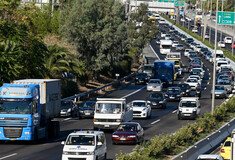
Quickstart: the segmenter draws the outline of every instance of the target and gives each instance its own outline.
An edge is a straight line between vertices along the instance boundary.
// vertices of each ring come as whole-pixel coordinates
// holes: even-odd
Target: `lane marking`
[[[211,74],[212,73],[209,73],[209,77]]]
[[[13,153],[13,154],[2,157],[0,159],[1,160],[11,157],[17,155],[17,153]]]
[[[206,88],[205,86],[204,90],[208,89]]]
[[[73,118],[65,118],[67,119],[63,119],[62,121],[66,121],[71,119]]]
[[[149,45],[152,50],[155,54],[158,59],[159,61],[160,59],[158,55],[154,50],[151,45],[152,44]]]
[[[175,110],[171,113],[176,113],[178,111],[176,110]]]
[[[151,123],[152,125],[160,121],[160,119],[157,120]]]
[[[125,98],[134,94],[147,87],[145,86],[141,88],[123,97],[121,98]]]
[[[211,83],[209,82],[206,84],[209,85]]]
[[[211,77],[209,77],[209,80],[211,80]]]

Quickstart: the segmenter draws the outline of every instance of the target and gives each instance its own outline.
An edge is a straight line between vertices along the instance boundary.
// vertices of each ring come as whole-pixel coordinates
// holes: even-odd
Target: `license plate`
[[[120,140],[126,140],[126,138],[120,138]]]
[[[156,103],[151,103],[154,105],[156,105]]]
[[[190,114],[184,114],[184,116],[190,116]]]
[[[109,125],[104,125],[104,127],[109,127]]]
[[[174,99],[174,97],[170,97],[170,99]]]
[[[85,115],[90,115],[90,113],[85,113]]]
[[[219,96],[221,95],[217,95],[215,96]]]

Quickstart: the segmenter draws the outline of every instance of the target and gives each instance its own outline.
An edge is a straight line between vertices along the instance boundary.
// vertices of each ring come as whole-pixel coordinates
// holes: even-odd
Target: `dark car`
[[[163,93],[153,93],[151,94],[147,97],[147,101],[148,105],[152,106],[150,107],[153,108],[161,108],[165,109],[166,107],[166,101]]]
[[[81,118],[90,117],[90,118],[94,117],[94,110],[96,102],[94,101],[86,101],[80,104],[79,105],[79,117]]]
[[[191,86],[190,88],[189,84],[183,83],[179,84],[178,83],[177,87],[180,87],[182,94],[182,96],[190,96],[191,90]]]
[[[187,38],[185,41],[185,43],[189,44],[193,42],[194,42],[193,38]]]
[[[181,99],[182,95],[180,87],[168,87],[167,92],[166,90],[165,96],[168,101],[171,100],[179,101]]]
[[[64,100],[62,101],[61,102],[61,107],[60,116],[64,116],[69,117],[69,116],[73,117],[77,116],[78,118],[79,114],[78,107],[72,100]]]
[[[120,124],[117,129],[112,135],[112,140],[113,144],[124,143],[135,144],[140,143],[144,141],[144,131],[140,124],[137,122],[124,122]]]
[[[149,79],[149,78],[147,74],[148,73],[137,73],[135,80],[135,84],[137,85],[138,84],[147,84],[147,83]]]

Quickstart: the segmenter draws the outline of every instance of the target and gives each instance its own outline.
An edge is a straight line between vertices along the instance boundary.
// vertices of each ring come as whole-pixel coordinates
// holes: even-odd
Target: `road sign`
[[[158,2],[165,2],[170,3],[174,3],[174,0],[158,0]]]
[[[235,12],[223,12],[219,11],[218,14],[217,20],[218,18],[217,23],[217,24],[230,25],[235,25]]]
[[[184,6],[184,1],[176,1],[174,2],[175,6]]]

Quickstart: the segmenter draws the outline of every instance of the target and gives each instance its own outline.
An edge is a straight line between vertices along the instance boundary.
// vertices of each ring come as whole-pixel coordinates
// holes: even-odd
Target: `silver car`
[[[184,50],[184,46],[182,44],[178,44],[176,47],[176,50]]]
[[[223,85],[225,88],[227,92],[228,93],[232,93],[233,86],[230,80],[220,80],[222,81],[218,82],[218,85]]]
[[[215,85],[215,98],[227,98],[227,92],[225,87],[223,86],[225,85]],[[212,99],[212,94],[213,90],[211,90],[211,97]]]
[[[150,79],[147,85],[147,91],[156,91],[161,92],[163,87],[163,85],[160,79]]]

